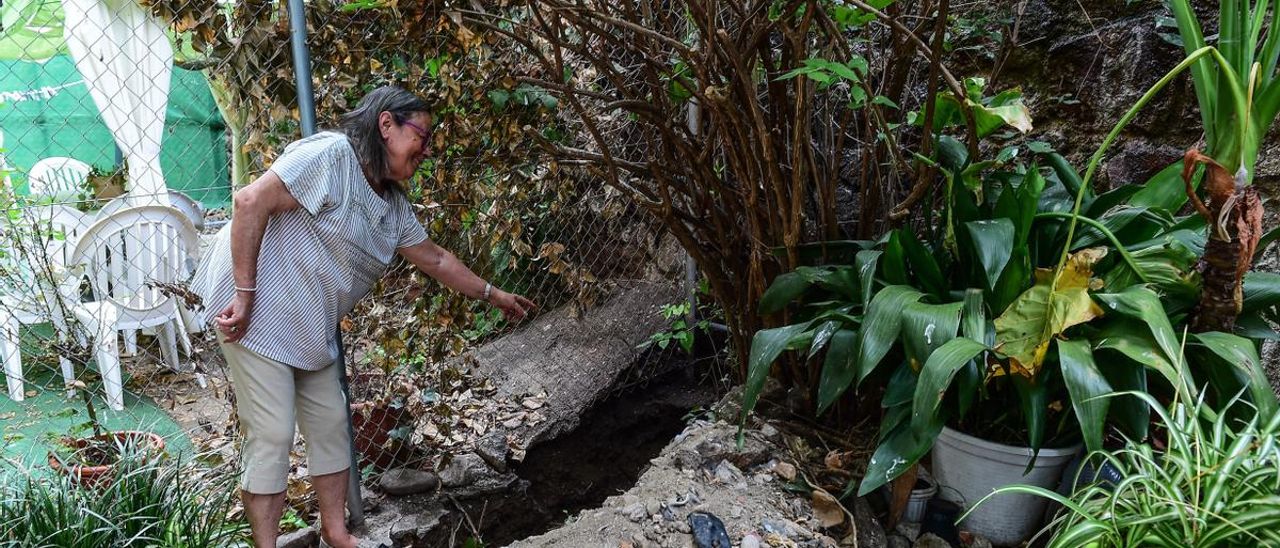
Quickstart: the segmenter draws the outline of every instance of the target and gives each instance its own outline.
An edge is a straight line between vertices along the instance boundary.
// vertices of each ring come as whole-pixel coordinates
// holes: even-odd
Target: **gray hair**
[[[342,116],[341,129],[352,145],[363,166],[371,177],[379,182],[388,180],[387,152],[379,127],[379,117],[382,112],[389,112],[398,126],[418,113],[430,113],[430,107],[426,101],[416,95],[396,86],[383,86],[374,90],[361,99],[356,108]],[[385,186],[398,191],[403,189],[397,184]]]

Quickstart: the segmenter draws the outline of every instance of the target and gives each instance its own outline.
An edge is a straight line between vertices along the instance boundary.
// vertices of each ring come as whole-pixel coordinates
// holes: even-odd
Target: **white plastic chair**
[[[66,343],[70,334],[65,315],[68,311],[84,325],[94,330],[99,316],[111,314],[100,305],[78,303],[79,277],[73,276],[66,268],[77,237],[85,230],[88,218],[81,212],[71,207],[56,205],[33,207],[21,211],[19,217],[10,223],[1,252],[10,274],[5,279],[4,290],[0,295],[0,358],[3,362],[9,395],[15,402],[24,400],[23,366],[20,349],[20,326],[47,322],[52,324],[60,343]],[[95,337],[94,354],[104,379],[120,379],[119,366],[114,337]],[[123,409],[122,390],[117,380],[115,388],[108,383],[108,403],[114,409]],[[64,354],[58,357],[65,384],[69,386],[74,379],[73,366]],[[14,238],[22,238],[21,244],[16,246]],[[75,391],[68,388],[69,396]]]
[[[98,219],[81,234],[72,253],[71,265],[83,265],[93,293],[94,303],[102,314],[97,325],[113,342],[117,331],[156,328],[164,360],[176,371],[186,370],[179,362],[177,338],[187,336],[180,324],[179,311],[181,307],[173,296],[167,295],[154,283],[173,284],[185,280],[189,259],[198,251],[198,236],[193,226],[183,213],[171,207],[148,205],[124,209]],[[184,340],[184,347],[189,348],[189,340]]]
[[[203,231],[205,210],[202,205],[184,193],[174,190],[169,190],[167,194],[171,207],[180,211],[190,220],[198,233]],[[107,202],[96,214],[98,218],[103,218],[123,209],[129,207],[130,195],[126,194],[114,198]],[[202,332],[202,325],[186,308],[180,307],[179,319],[181,331],[188,334]],[[126,330],[124,334],[122,355],[134,355],[137,351],[137,330]],[[189,355],[192,351],[188,337],[183,337],[178,339],[182,346],[183,351]],[[189,271],[185,273],[184,278],[189,277],[198,262],[198,258],[193,250],[192,260],[189,265]]]
[[[36,162],[28,173],[28,188],[31,196],[49,198],[56,203],[69,202],[79,200],[84,193],[88,191],[88,177],[92,169],[89,164],[69,157],[49,157]]]

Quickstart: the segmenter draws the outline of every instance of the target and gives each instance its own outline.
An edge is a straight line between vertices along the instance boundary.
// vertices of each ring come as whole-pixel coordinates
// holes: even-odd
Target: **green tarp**
[[[0,131],[3,135],[3,154],[14,173],[10,176],[18,190],[25,188],[25,174],[39,159],[55,156],[68,156],[88,163],[105,172],[114,171],[118,160],[114,142],[70,57],[64,53],[41,62],[21,60],[0,61]],[[209,208],[225,206],[229,200],[229,172],[225,126],[210,92],[207,81],[201,73],[174,68],[160,163],[169,189],[183,191]]]

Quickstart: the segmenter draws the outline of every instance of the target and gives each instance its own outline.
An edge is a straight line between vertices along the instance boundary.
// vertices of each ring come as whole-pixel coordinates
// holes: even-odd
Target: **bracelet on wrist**
[[[240,292],[255,293],[257,290],[256,286],[254,287],[247,287],[233,286],[236,292]]]
[[[482,293],[482,300],[488,301],[491,295],[492,287],[491,283],[487,282],[486,283]]]

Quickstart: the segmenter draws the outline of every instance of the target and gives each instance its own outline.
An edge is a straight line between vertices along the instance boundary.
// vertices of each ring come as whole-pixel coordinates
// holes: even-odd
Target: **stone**
[[[660,502],[656,500],[652,500],[645,504],[645,511],[650,515],[657,515],[661,512],[662,507]]]
[[[681,449],[672,456],[672,461],[675,466],[682,470],[695,470],[701,468],[705,460],[698,452],[685,449]]]
[[[736,484],[744,479],[743,473],[735,466],[727,460],[722,460],[717,466],[714,472],[714,476],[716,480],[723,484]]]
[[[310,548],[317,545],[320,538],[317,530],[313,527],[304,527],[304,528],[279,536],[277,540],[277,548]]]
[[[951,548],[951,545],[945,540],[932,533],[925,533],[917,539],[914,545],[915,548]]]
[[[754,534],[747,534],[741,539],[740,548],[761,548],[762,544],[762,539],[758,536]]]
[[[396,468],[383,473],[379,481],[380,488],[389,495],[402,496],[433,491],[440,485],[440,478],[431,472],[406,468]]]
[[[887,542],[886,534],[882,526],[876,519],[870,506],[864,497],[859,497],[854,501],[853,510],[853,515],[858,546],[885,546]]]
[[[787,462],[779,462],[774,465],[773,470],[778,477],[786,481],[792,481],[796,478],[797,471],[795,466]]]
[[[760,435],[767,440],[776,444],[781,442],[781,432],[770,423],[764,423],[759,429]]]
[[[441,524],[441,520],[450,513],[442,508],[435,508],[430,511],[402,516],[395,521],[388,532],[388,536],[394,546],[416,546],[423,542],[436,537],[435,531]]]
[[[638,523],[645,519],[648,515],[645,505],[642,503],[637,502],[622,508],[619,513],[631,520]]]
[[[440,480],[445,487],[459,487],[472,484],[483,476],[488,475],[489,468],[483,459],[474,453],[467,453],[455,456],[440,474]]]
[[[901,535],[895,534],[888,537],[886,545],[889,548],[912,548],[912,542]]]
[[[477,441],[475,449],[475,453],[479,456],[494,470],[501,473],[505,473],[508,470],[507,459],[509,452],[505,434],[501,431],[495,431]]]

